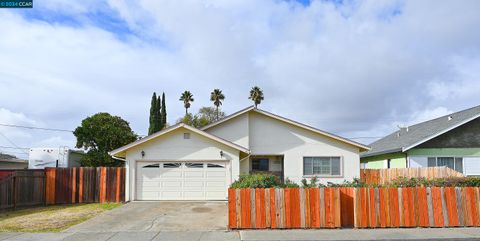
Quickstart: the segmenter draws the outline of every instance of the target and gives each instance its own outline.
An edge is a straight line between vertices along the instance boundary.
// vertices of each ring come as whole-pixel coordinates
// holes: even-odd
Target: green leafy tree
[[[188,112],[188,108],[190,108],[191,104],[194,100],[193,95],[190,91],[184,91],[181,95],[180,99],[178,100],[183,101],[185,109],[185,113],[187,116]]]
[[[156,93],[154,92],[152,96],[151,103],[149,119],[149,126],[148,133],[149,135],[154,133],[156,132],[155,129],[156,129],[155,126],[156,125],[155,118],[157,107],[156,105],[157,101]]]
[[[211,107],[202,107],[197,114],[193,115],[190,113],[186,114],[183,118],[178,119],[176,123],[184,123],[188,125],[190,125],[197,128],[200,128],[216,121],[217,117],[217,113],[220,118],[221,118],[225,117],[225,113],[221,111],[217,112],[215,108]]]
[[[254,103],[256,109],[257,107],[257,105],[261,103],[264,99],[263,91],[257,86],[255,86],[250,90],[250,94],[249,99],[251,99]]]
[[[218,112],[219,110],[219,106],[222,105],[222,101],[226,98],[220,89],[215,89],[211,92],[210,99],[216,107],[216,113],[217,111],[216,120],[220,119],[219,118]]]
[[[86,118],[82,122],[80,126],[75,129],[74,134],[77,139],[76,148],[82,148],[88,152],[81,160],[83,166],[120,166],[124,165],[124,162],[114,159],[109,156],[108,152],[137,140],[137,136],[131,129],[128,122],[117,116],[113,116],[108,113],[98,113],[94,115]]]
[[[165,93],[162,93],[162,97],[161,112],[161,117],[162,129],[166,127],[167,123],[167,115],[166,110],[165,97]]]

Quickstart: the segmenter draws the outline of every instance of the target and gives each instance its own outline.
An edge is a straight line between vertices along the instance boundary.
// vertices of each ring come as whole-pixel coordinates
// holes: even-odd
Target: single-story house
[[[12,155],[0,153],[0,169],[24,169],[28,168],[28,161],[23,159],[20,159]]]
[[[205,127],[199,129],[183,124],[175,125],[110,152],[113,157],[125,160],[127,169],[126,200],[226,200],[229,185],[241,175],[258,172],[268,172],[277,175],[282,179],[288,178],[298,184],[302,178],[318,176],[323,183],[330,182],[339,183],[359,176],[360,152],[368,150],[367,146],[259,109],[252,106],[239,111]]]
[[[373,169],[388,168],[430,167],[437,166],[446,166],[451,168],[466,175],[480,175],[480,106],[476,106],[468,109],[427,121],[400,129],[375,142],[370,144],[371,150],[361,154],[361,167]]]

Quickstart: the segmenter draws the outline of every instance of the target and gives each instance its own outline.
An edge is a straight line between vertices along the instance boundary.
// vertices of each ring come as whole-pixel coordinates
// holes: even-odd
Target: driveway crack
[[[156,221],[157,223],[158,219],[166,215],[164,214],[162,214],[158,216],[151,221],[150,226],[144,231],[150,231],[153,227]]]
[[[201,232],[199,237],[197,241],[200,241],[204,233],[205,232]]]

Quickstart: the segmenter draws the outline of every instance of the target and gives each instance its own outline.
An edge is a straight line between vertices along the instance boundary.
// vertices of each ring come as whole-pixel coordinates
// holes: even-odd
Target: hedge
[[[300,185],[295,183],[287,178],[283,183],[277,176],[269,174],[249,174],[247,175],[241,175],[238,180],[232,183],[230,187],[233,188],[289,188],[300,187],[304,188],[323,187],[480,187],[480,177],[461,177],[441,178],[428,180],[425,178],[410,178],[400,177],[384,185],[368,185],[364,183],[359,179],[354,179],[351,181],[344,180],[344,182],[340,184],[330,183],[323,184],[319,182],[318,178],[314,177],[309,180],[303,178]]]

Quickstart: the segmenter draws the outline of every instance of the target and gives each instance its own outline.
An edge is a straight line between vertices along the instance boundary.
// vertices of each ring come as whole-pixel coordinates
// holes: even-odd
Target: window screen
[[[337,175],[337,176],[341,175],[341,158],[339,157],[304,157],[303,163],[304,169],[304,175]]]
[[[437,166],[446,166],[454,170],[454,158],[452,157],[438,157],[437,160]]]
[[[435,167],[436,165],[436,158],[434,157],[428,157],[428,167]]]
[[[267,158],[263,159],[256,159],[252,160],[252,171],[268,171],[269,169],[269,159],[265,159]]]
[[[437,167],[445,166],[461,173],[463,173],[463,158],[461,157],[428,157],[428,167],[432,167],[439,166]]]
[[[459,157],[458,157],[456,158],[455,159],[455,170],[458,172],[463,173],[463,158]]]
[[[331,175],[340,175],[341,170],[341,164],[340,157],[332,157],[331,160]]]

